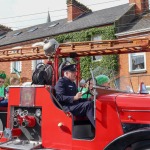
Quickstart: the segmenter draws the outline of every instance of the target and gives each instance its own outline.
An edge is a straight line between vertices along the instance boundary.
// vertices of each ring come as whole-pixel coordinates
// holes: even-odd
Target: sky
[[[0,24],[10,27],[14,30],[16,30],[27,27],[39,24],[46,23],[48,14],[48,10],[49,11],[51,19],[51,21],[60,20],[58,19],[66,18],[67,16],[67,9],[66,0],[0,0]],[[119,5],[125,4],[129,2],[129,0],[77,0],[81,3],[85,5],[93,11],[95,11]]]

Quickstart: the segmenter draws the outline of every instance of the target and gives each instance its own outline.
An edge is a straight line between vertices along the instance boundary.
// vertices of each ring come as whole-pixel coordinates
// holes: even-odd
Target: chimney
[[[84,5],[75,0],[67,0],[67,10],[68,22],[70,22],[76,19],[82,15],[87,13],[92,12],[91,10]]]
[[[135,3],[135,12],[137,15],[141,15],[148,12],[149,10],[149,4],[148,0],[129,0],[130,5],[131,3]]]

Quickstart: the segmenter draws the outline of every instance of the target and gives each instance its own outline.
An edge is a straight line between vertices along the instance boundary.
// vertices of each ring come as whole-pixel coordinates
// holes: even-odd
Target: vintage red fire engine
[[[90,121],[86,118],[71,115],[69,112],[64,112],[61,108],[61,106],[55,97],[53,88],[58,79],[62,74],[61,69],[62,65],[59,65],[59,59],[64,58],[71,57],[78,62],[80,61],[80,57],[86,56],[103,55],[118,54],[133,53],[145,51],[146,52],[150,51],[149,46],[149,39],[141,38],[143,39],[123,40],[88,42],[83,42],[60,44],[58,47],[56,43],[54,50],[54,40],[49,40],[45,45],[44,50],[40,47],[35,47],[38,49],[38,53],[33,52],[32,46],[30,55],[23,57],[27,51],[22,48],[20,53],[15,56],[21,60],[46,58],[49,56],[48,64],[50,65],[52,72],[52,83],[50,87],[43,85],[20,86],[10,87],[8,105],[8,107],[0,107],[0,114],[3,128],[1,132],[0,147],[2,149],[19,149],[23,150],[40,149],[80,150],[141,150],[150,148],[150,95],[145,92],[142,83],[139,93],[134,93],[128,90],[122,90],[102,87],[94,85],[94,94],[95,112],[94,116],[96,125],[95,130],[92,129]],[[0,57],[0,61],[15,61],[13,55],[15,55],[7,50],[7,57],[4,52]],[[79,86],[80,79],[80,63],[77,63],[77,77],[76,81]],[[94,79],[94,75],[91,68],[91,75]]]

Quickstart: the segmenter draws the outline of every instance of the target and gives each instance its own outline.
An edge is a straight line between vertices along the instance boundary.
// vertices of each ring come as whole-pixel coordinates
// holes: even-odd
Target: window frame
[[[15,62],[11,62],[11,66],[10,71],[11,73],[15,73],[15,72],[13,68],[14,68],[20,73],[22,70],[22,62],[20,61],[13,61]],[[18,66],[17,64],[18,68],[14,67],[16,66],[15,63],[19,63],[19,64]]]
[[[102,40],[102,36],[100,34],[96,34],[91,37],[91,41],[98,41]],[[102,60],[102,56],[100,55],[98,56],[91,56],[92,62],[102,61],[100,60]],[[96,58],[99,57],[101,58]],[[98,39],[98,37],[99,37],[99,38]]]
[[[146,62],[146,53],[144,52],[140,52],[142,53],[132,53],[128,54],[129,62],[129,72],[132,73],[137,73],[146,72],[146,67],[147,69]],[[138,55],[136,56],[141,55],[145,56],[144,57],[144,67],[145,65],[144,69],[140,69],[132,70],[131,58],[133,54]]]

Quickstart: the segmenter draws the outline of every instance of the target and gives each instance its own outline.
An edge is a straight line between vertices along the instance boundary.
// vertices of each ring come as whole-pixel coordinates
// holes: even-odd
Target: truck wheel
[[[150,140],[145,140],[147,141],[142,141],[132,144],[132,149],[135,150],[150,150]]]
[[[124,150],[133,150],[132,147],[128,147]]]
[[[113,141],[108,144],[105,148],[105,150],[115,150],[113,149],[120,150],[150,150],[150,128],[142,128],[144,129],[140,129],[129,132],[117,138]]]
[[[127,150],[150,150],[150,140],[145,140],[147,141],[143,141],[135,143],[130,146],[124,149]]]

